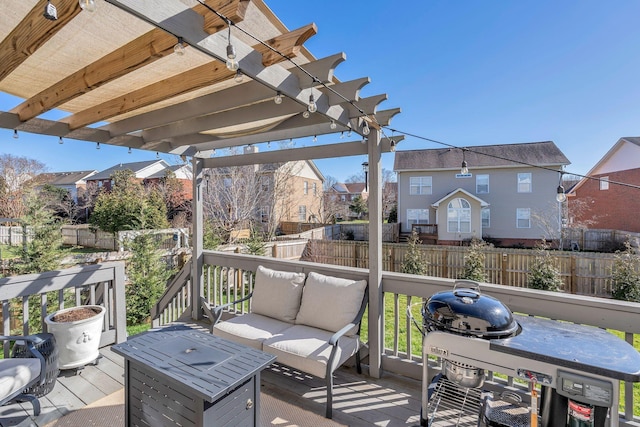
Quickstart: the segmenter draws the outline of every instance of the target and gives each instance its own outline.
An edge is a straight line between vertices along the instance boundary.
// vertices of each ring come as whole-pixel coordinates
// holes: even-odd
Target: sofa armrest
[[[201,305],[205,313],[209,318],[211,322],[211,328],[213,331],[213,326],[219,322],[221,317],[224,310],[229,307],[248,300],[253,296],[253,291],[246,296],[240,299],[224,304],[212,307],[203,296],[200,297]]]
[[[364,293],[360,308],[353,321],[343,327],[335,333],[333,334],[328,343],[330,345],[335,347],[337,344],[339,339],[343,336],[349,331],[356,327],[359,328],[357,332],[359,336],[362,318],[366,309],[368,302],[368,286],[367,286]]]
[[[35,358],[39,360],[40,364],[40,372],[39,385],[43,385],[46,378],[46,361],[43,355],[36,349],[35,344],[40,344],[43,340],[39,337],[35,335],[25,336],[8,336],[0,335],[0,341],[24,341],[27,349],[30,354]]]

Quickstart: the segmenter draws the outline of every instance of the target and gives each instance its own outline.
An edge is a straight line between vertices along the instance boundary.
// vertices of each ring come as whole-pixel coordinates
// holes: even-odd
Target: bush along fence
[[[612,273],[615,261],[615,254],[560,251],[550,251],[549,254],[562,282],[560,291],[576,294],[605,297],[611,297]],[[536,256],[540,254],[536,250],[484,247],[485,264],[486,282],[524,288],[528,287],[528,273],[536,261]],[[304,260],[348,267],[368,268],[369,242],[310,240],[304,256]],[[425,275],[453,279],[463,277],[465,269],[465,257],[469,250],[469,247],[438,246],[432,245],[418,245],[417,249],[427,264]],[[402,272],[402,264],[408,250],[408,244],[383,243],[383,271]]]

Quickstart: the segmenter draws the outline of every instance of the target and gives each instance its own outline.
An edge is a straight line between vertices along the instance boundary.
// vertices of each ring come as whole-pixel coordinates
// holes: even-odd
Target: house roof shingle
[[[95,170],[87,170],[85,171],[76,171],[60,172],[44,173],[40,175],[42,181],[55,186],[68,185],[73,185],[79,182],[88,178],[98,172]]]
[[[508,167],[532,165],[537,166],[560,165],[567,165],[571,163],[552,141],[541,142],[493,145],[466,147],[463,154],[463,149],[451,148],[399,151],[395,152],[394,171],[411,170],[459,169],[463,160],[466,160],[470,168]]]
[[[113,174],[117,171],[124,170],[130,170],[136,173],[141,170],[145,168],[155,164],[159,162],[163,163],[167,168],[168,166],[164,160],[149,160],[151,161],[146,161],[126,163],[121,163],[110,168],[104,170],[90,177],[90,180],[99,180],[110,179]]]

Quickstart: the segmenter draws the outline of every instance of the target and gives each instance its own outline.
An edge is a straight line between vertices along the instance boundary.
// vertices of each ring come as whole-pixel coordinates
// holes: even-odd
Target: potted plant
[[[56,311],[45,318],[48,332],[54,335],[59,352],[59,369],[71,369],[80,367],[96,360],[99,356],[99,347],[103,326],[103,321],[105,313],[105,307],[98,305],[84,305]]]

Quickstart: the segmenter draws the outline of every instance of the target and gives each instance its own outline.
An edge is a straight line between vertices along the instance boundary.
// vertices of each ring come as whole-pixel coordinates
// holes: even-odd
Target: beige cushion
[[[321,378],[325,378],[327,364],[333,347],[328,345],[328,340],[333,336],[331,332],[300,325],[289,327],[283,334],[278,334],[263,342],[263,351],[275,355],[278,363],[283,364]],[[348,337],[343,336],[339,341],[331,372],[341,365],[359,349],[359,336]]]
[[[39,377],[41,365],[39,360],[34,358],[12,358],[0,360],[0,398],[4,398],[11,395],[17,391],[25,389],[33,380]]]
[[[363,280],[359,281],[323,275],[315,272],[310,272],[305,283],[300,309],[296,318],[295,323],[323,329],[329,331],[336,332],[349,323],[355,318],[361,306],[367,282]]]
[[[213,329],[213,334],[222,338],[261,350],[263,341],[282,332],[293,325],[292,324],[264,316],[253,313],[248,313],[216,324]]]
[[[290,323],[294,322],[300,306],[300,303],[305,277],[304,273],[280,271],[269,269],[258,265],[251,304],[251,312]]]

